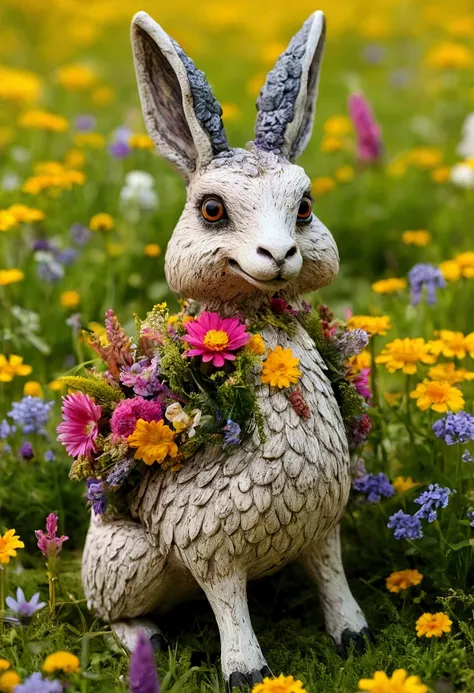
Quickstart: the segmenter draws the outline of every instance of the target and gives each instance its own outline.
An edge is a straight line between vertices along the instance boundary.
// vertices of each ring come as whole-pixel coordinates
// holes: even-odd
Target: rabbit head
[[[309,17],[269,74],[258,98],[255,140],[246,150],[229,147],[221,116],[222,112],[204,76],[173,39],[144,12],[137,13],[132,22],[132,43],[139,90],[146,127],[160,153],[170,161],[184,177],[187,188],[186,204],[168,245],[166,256],[166,273],[171,290],[206,304],[235,303],[253,296],[257,301],[282,290],[291,298],[327,285],[337,273],[339,264],[337,248],[331,234],[315,215],[310,190],[310,180],[302,168],[293,163],[306,146],[311,134],[325,34],[324,14],[318,11]]]

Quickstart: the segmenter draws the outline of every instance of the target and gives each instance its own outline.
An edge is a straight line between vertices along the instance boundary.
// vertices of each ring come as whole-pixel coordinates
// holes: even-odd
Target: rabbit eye
[[[226,211],[224,205],[220,199],[213,197],[209,197],[204,200],[201,206],[201,211],[202,215],[206,221],[213,223],[221,220],[226,217]]]
[[[310,219],[312,212],[312,201],[310,197],[304,196],[301,201],[299,207],[297,217],[299,221],[306,221]]]

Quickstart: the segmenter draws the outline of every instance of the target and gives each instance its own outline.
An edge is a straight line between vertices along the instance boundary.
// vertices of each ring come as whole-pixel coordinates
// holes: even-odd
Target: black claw
[[[267,665],[260,670],[254,670],[246,674],[239,672],[234,672],[229,676],[228,689],[231,692],[233,688],[248,687],[252,687],[256,684],[262,682],[264,677],[273,675]]]
[[[240,672],[233,672],[229,678],[228,687],[230,691],[234,688],[246,687],[248,684],[246,676]]]
[[[341,657],[345,658],[347,657],[352,646],[355,653],[360,654],[364,653],[367,649],[367,645],[374,643],[374,639],[367,627],[364,627],[359,633],[348,628],[344,630],[341,636],[341,643],[337,645],[337,650]]]
[[[248,683],[253,686],[258,683],[262,682],[263,681],[263,677],[260,670],[254,670],[248,674],[247,677]]]
[[[268,677],[270,678],[273,677],[273,673],[272,672],[268,666],[264,666],[260,671],[261,674],[263,678]]]
[[[164,636],[160,633],[155,633],[150,637],[150,641],[154,652],[163,651],[167,651],[169,646],[168,642]]]

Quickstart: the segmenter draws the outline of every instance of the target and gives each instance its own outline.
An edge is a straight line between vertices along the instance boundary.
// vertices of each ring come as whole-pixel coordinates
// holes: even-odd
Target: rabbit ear
[[[308,18],[298,33],[292,38],[287,49],[278,59],[275,66],[268,75],[257,101],[258,113],[256,127],[255,145],[261,149],[283,155],[293,162],[302,152],[311,136],[325,36],[325,17],[321,11],[317,11]]]
[[[193,171],[208,164],[217,153],[230,149],[221,118],[222,110],[212,92],[203,72],[199,70],[176,42],[145,12],[138,12],[132,20],[131,39],[139,92],[146,128],[160,153],[176,166],[188,182]]]

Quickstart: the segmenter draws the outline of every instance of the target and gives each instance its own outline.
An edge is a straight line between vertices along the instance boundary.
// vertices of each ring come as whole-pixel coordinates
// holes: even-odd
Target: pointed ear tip
[[[151,20],[150,16],[147,12],[143,11],[138,11],[133,17],[131,22],[132,26],[137,26],[141,27],[146,23]]]

